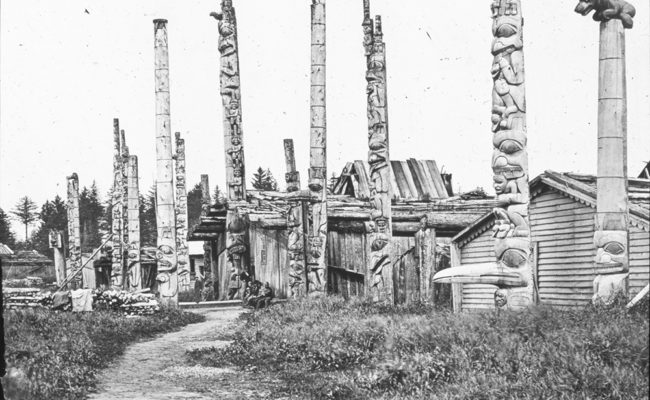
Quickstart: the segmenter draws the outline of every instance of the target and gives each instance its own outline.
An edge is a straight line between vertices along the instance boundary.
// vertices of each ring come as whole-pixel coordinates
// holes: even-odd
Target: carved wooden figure
[[[200,183],[201,187],[201,206],[202,204],[201,216],[207,216],[209,212],[211,202],[209,184],[209,178],[207,174],[202,174]],[[215,276],[208,271],[211,271],[212,259],[211,255],[212,247],[210,241],[204,241],[203,245],[204,255],[204,271],[206,275],[210,273],[210,274],[210,276]],[[195,279],[202,281],[205,277],[197,266],[195,269]]]
[[[76,274],[71,283],[73,289],[77,288],[81,288],[82,282],[82,276],[79,272],[82,265],[81,252],[81,239],[80,230],[79,207],[79,182],[77,174],[74,173],[67,177],[67,205],[68,227],[68,265],[67,269],[70,274]]]
[[[483,283],[496,285],[498,289],[495,293],[495,305],[499,308],[522,309],[534,303],[533,290],[532,254],[528,214],[529,198],[524,59],[523,52],[523,20],[520,0],[493,0],[491,8],[493,21],[492,30],[494,38],[492,44],[493,61],[491,71],[493,81],[492,104],[492,117],[493,145],[492,168],[494,175],[494,185],[499,205],[494,211],[497,220],[494,228],[495,248],[497,258],[495,266],[465,267],[456,267],[441,271],[434,276],[434,282],[471,283]]]
[[[127,199],[128,229],[127,260],[127,272],[129,289],[132,291],[142,289],[141,254],[140,231],[140,210],[139,193],[138,170],[138,160],[137,156],[131,155],[129,159],[127,171],[128,183]]]
[[[113,122],[114,158],[113,169],[114,177],[111,204],[112,223],[111,230],[113,234],[111,241],[111,253],[112,257],[111,278],[111,287],[118,289],[123,289],[124,249],[124,200],[125,196],[124,189],[124,168],[122,146],[122,135],[119,128],[119,121],[116,117]]]
[[[367,68],[366,72],[367,88],[368,141],[369,147],[368,160],[370,171],[370,193],[373,210],[371,214],[372,220],[368,226],[370,247],[368,283],[369,293],[374,300],[394,301],[393,286],[393,273],[390,255],[392,231],[391,206],[392,190],[390,179],[389,142],[387,110],[386,65],[385,47],[380,16],[376,16],[374,24],[370,16],[369,0],[365,0],[363,25],[364,40]]]
[[[221,13],[214,12],[209,14],[218,21],[219,40],[218,47],[220,54],[220,92],[224,109],[223,118],[226,166],[228,200],[246,200],[244,152],[243,143],[241,94],[236,15],[231,0],[221,0]]]
[[[290,202],[290,207],[287,217],[287,225],[290,230],[289,232],[287,249],[289,254],[289,284],[291,297],[295,298],[303,296],[306,292],[305,247],[304,248],[305,240],[302,207],[302,201]],[[287,167],[287,171],[285,175],[287,188],[287,192],[292,192],[300,190],[300,184],[299,171],[296,172],[293,139],[284,139],[285,158]]]
[[[285,158],[287,170],[285,177],[287,192],[292,192],[300,190],[300,173],[296,170],[294,148],[294,144],[292,139],[284,139],[284,144]]]
[[[593,303],[610,303],[618,292],[627,295],[627,282],[629,267],[629,238],[628,234],[629,216],[627,169],[627,115],[625,45],[625,28],[632,28],[636,9],[630,4],[621,0],[580,0],[574,11],[582,15],[587,15],[594,10],[593,20],[600,21],[599,75],[598,118],[597,201],[595,223],[594,243],[596,247],[595,268],[597,275],[593,284],[594,292]]]
[[[324,0],[312,0],[311,11],[311,52],[310,117],[310,163],[308,184],[312,197],[319,199],[311,205],[311,219],[307,244],[307,265],[308,283],[307,290],[310,295],[319,295],[326,294],[327,288],[326,280],[327,276],[326,254],[327,226],[327,184],[326,125],[326,13]]]
[[[182,291],[190,291],[190,269],[189,250],[187,242],[188,224],[187,193],[186,185],[185,152],[185,141],[181,137],[180,132],[175,132],[175,139],[176,143],[175,166],[176,181],[175,179],[176,195],[175,209],[176,221],[177,261],[178,265],[179,287]]]
[[[49,235],[49,247],[53,249],[54,257],[54,261],[56,280],[57,286],[60,286],[66,277],[66,269],[64,253],[64,247],[63,232],[56,230],[50,230]]]
[[[126,144],[125,131],[120,129],[120,148],[122,164],[121,163],[122,181],[122,223],[121,227],[122,233],[122,257],[123,269],[128,278],[128,258],[129,236],[128,202],[128,190],[129,150]],[[123,289],[129,289],[129,284],[127,280],[123,278]]]
[[[157,245],[156,257],[158,261],[158,272],[156,277],[162,304],[175,307],[178,305],[178,286],[175,212],[174,201],[172,148],[170,116],[169,67],[168,44],[166,20],[157,18],[154,22],[155,85],[156,115],[156,145],[157,167],[156,193]]]

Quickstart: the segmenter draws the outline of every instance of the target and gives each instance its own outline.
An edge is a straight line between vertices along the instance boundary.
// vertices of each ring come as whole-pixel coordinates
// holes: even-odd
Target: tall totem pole
[[[74,173],[67,177],[67,205],[68,227],[68,265],[67,270],[69,274],[75,274],[75,277],[72,281],[73,288],[80,289],[82,282],[82,274],[78,272],[82,265],[81,252],[80,222],[79,211],[79,181],[77,173]]]
[[[175,170],[176,178],[175,182],[176,190],[175,214],[176,218],[176,228],[177,256],[179,283],[180,290],[186,291],[190,291],[190,269],[189,250],[187,242],[188,224],[187,192],[186,187],[185,150],[185,141],[181,137],[180,132],[175,132],[176,149],[175,160]]]
[[[245,172],[242,121],[241,95],[236,16],[231,0],[221,0],[221,13],[212,12],[210,15],[218,21],[219,40],[218,47],[220,54],[220,91],[224,111],[223,118],[228,199],[228,208],[226,226],[227,238],[226,242],[227,254],[231,272],[241,273],[248,270],[247,261],[247,221],[245,215],[241,215],[235,203],[246,201]]]
[[[178,305],[178,285],[175,212],[174,201],[172,147],[170,118],[169,63],[167,30],[166,26],[167,19],[155,19],[154,24],[155,83],[156,123],[156,149],[157,163],[156,196],[157,244],[156,256],[158,263],[158,269],[156,278],[162,304],[175,307]]]
[[[123,247],[124,213],[123,200],[125,195],[124,190],[124,168],[122,148],[122,140],[119,125],[119,121],[116,117],[113,122],[114,157],[113,164],[114,177],[111,204],[112,223],[111,230],[113,235],[111,239],[112,268],[111,269],[111,286],[115,289],[123,289],[123,263],[124,245]]]
[[[140,251],[141,247],[140,238],[140,211],[138,173],[138,158],[134,154],[128,157],[127,174],[128,180],[127,203],[128,225],[127,265],[128,282],[130,290],[137,290],[142,289],[141,254]]]
[[[523,20],[520,0],[494,0],[491,7],[493,20],[492,31],[494,38],[492,45],[493,61],[491,71],[493,80],[492,107],[493,156],[492,163],[493,176],[498,205],[494,210],[496,221],[494,228],[496,263],[492,266],[465,266],[450,268],[436,273],[433,283],[482,283],[498,286],[494,296],[496,308],[523,309],[534,303],[531,242],[528,215],[529,197],[524,62],[523,47]]]
[[[325,0],[312,0],[311,11],[311,58],[310,125],[310,162],[308,186],[312,197],[318,199],[311,204],[311,224],[309,228],[307,259],[308,294],[313,295],[319,295],[326,294],[327,288],[326,244],[327,236],[327,186],[326,123],[326,19]]]
[[[212,259],[211,255],[212,251],[211,241],[203,241],[204,259],[204,273],[202,274],[199,268],[195,266],[195,279],[196,279],[202,282],[208,274],[212,277],[211,271]],[[200,178],[201,192],[201,216],[208,216],[210,209],[210,202],[209,178],[207,174],[202,174]]]
[[[374,22],[371,18],[369,0],[364,0],[364,18],[362,24],[364,36],[363,44],[365,51],[367,68],[366,72],[367,90],[368,141],[369,147],[368,160],[370,171],[370,198],[372,206],[371,221],[367,223],[366,230],[369,234],[370,249],[368,275],[367,279],[370,289],[369,293],[375,301],[384,300],[392,303],[394,299],[393,290],[393,274],[390,256],[391,228],[391,207],[392,189],[390,181],[389,142],[386,77],[386,58],[381,21],[381,16],[377,15]]]
[[[594,10],[593,20],[600,21],[599,77],[598,118],[597,197],[594,240],[596,246],[594,291],[593,302],[598,303],[608,303],[614,300],[615,295],[620,292],[627,296],[627,282],[629,267],[629,238],[628,234],[629,218],[627,170],[627,116],[625,46],[625,28],[632,28],[636,9],[630,4],[621,0],[603,1],[581,0],[574,10],[581,15],[587,15]]]
[[[306,274],[305,265],[304,244],[305,240],[303,218],[303,204],[299,201],[293,201],[289,203],[289,209],[287,217],[287,225],[290,230],[289,232],[287,248],[289,257],[289,280],[290,294],[292,298],[302,297],[306,292]],[[285,158],[287,169],[285,176],[287,192],[294,192],[300,190],[300,177],[295,165],[295,157],[293,139],[284,139]]]

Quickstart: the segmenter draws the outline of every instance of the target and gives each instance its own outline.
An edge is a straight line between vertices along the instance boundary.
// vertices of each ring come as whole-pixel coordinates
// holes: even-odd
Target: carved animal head
[[[627,231],[596,231],[594,234],[594,243],[597,248],[595,259],[596,269],[605,272],[625,272],[628,268],[628,261],[626,249],[627,245]]]
[[[584,16],[588,15],[595,7],[593,1],[591,0],[580,0],[576,6],[574,10],[575,12],[580,14]]]

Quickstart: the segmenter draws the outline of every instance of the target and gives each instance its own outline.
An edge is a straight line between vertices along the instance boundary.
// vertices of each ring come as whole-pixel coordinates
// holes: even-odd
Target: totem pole
[[[327,175],[326,136],[326,13],[324,0],[312,0],[311,11],[311,43],[310,128],[310,162],[308,186],[312,197],[318,199],[311,204],[311,218],[307,243],[307,261],[308,293],[315,296],[326,294],[327,288],[326,282],[327,274],[326,256],[327,224]]]
[[[301,201],[293,201],[289,203],[289,210],[287,214],[287,225],[290,229],[288,238],[289,268],[289,285],[291,292],[290,294],[292,298],[302,297],[305,293],[305,277],[306,279],[304,246],[305,240],[303,218],[303,206]],[[284,143],[285,157],[287,169],[285,176],[287,188],[287,192],[292,192],[300,190],[300,180],[299,173],[296,169],[295,162],[294,145],[292,139],[285,139]]]
[[[77,289],[81,288],[82,282],[82,275],[78,272],[82,265],[81,254],[81,241],[80,230],[79,207],[79,182],[77,174],[75,173],[67,177],[67,205],[68,227],[68,267],[67,269],[70,274],[76,274],[72,281],[72,285],[73,289]]]
[[[53,249],[56,280],[57,285],[59,285],[65,280],[66,276],[66,270],[63,246],[64,248],[63,232],[55,229],[49,231],[49,247]]]
[[[113,121],[114,156],[113,165],[114,180],[111,203],[112,225],[111,230],[113,235],[111,241],[112,268],[111,269],[111,286],[116,289],[123,289],[123,260],[124,250],[123,243],[124,215],[123,200],[125,195],[124,190],[123,155],[121,141],[121,133],[119,127],[119,121],[116,117]]]
[[[134,156],[129,156],[127,168],[128,185],[127,198],[128,230],[127,259],[127,269],[129,289],[132,291],[142,289],[142,276],[140,260],[141,255],[140,232],[140,212],[138,170],[138,157]]]
[[[166,26],[167,20],[157,18],[154,22],[155,86],[156,118],[156,147],[157,165],[156,198],[157,242],[156,257],[158,261],[158,272],[156,277],[162,304],[174,307],[178,307],[178,284],[176,238],[174,206],[172,145],[170,119],[169,64],[167,30]]]
[[[210,200],[209,180],[208,175],[202,173],[200,182],[201,188],[201,195],[202,193],[201,202],[202,208],[201,212],[201,216],[207,216],[209,212],[210,208],[211,198]],[[204,241],[203,245],[204,255],[204,271],[206,275],[211,271],[212,259],[211,255],[212,247],[210,241]],[[202,282],[204,280],[204,276],[198,267],[195,267],[195,275],[196,279]]]
[[[227,256],[231,271],[238,273],[249,272],[245,258],[248,250],[246,234],[248,226],[246,216],[240,214],[236,206],[229,204],[246,200],[245,176],[240,79],[237,33],[236,14],[231,0],[221,0],[221,13],[214,12],[209,14],[218,21],[219,40],[218,47],[220,54],[220,91],[224,110],[223,117],[225,148],[227,190],[229,203],[226,224],[227,236],[226,240]]]
[[[122,164],[121,163],[122,191],[122,223],[121,227],[122,231],[122,257],[123,271],[128,274],[127,270],[128,266],[129,229],[128,200],[128,196],[129,184],[128,180],[129,164],[129,150],[126,144],[125,134],[125,130],[120,130],[120,144]],[[123,289],[129,290],[129,282],[123,278],[122,281]]]
[[[364,45],[367,67],[366,73],[367,87],[368,142],[369,146],[368,160],[370,171],[370,198],[372,206],[371,221],[367,223],[366,229],[369,235],[370,250],[368,268],[369,293],[374,301],[385,300],[391,303],[394,301],[393,290],[393,274],[390,256],[391,228],[391,207],[392,189],[390,181],[389,142],[388,120],[387,115],[386,60],[381,21],[381,17],[376,15],[374,25],[370,15],[369,0],[364,0],[364,17],[362,25],[364,34]]]
[[[495,266],[454,267],[439,272],[434,277],[435,283],[477,283],[492,284],[498,287],[495,293],[495,304],[496,308],[522,309],[534,303],[531,242],[528,216],[529,196],[527,143],[523,43],[523,20],[520,0],[494,0],[491,7],[493,22],[492,31],[494,38],[492,45],[493,62],[491,72],[493,80],[492,109],[493,154],[492,159],[494,186],[497,196],[498,208],[493,209],[496,219],[494,230],[496,261]]]
[[[636,9],[630,4],[621,0],[581,0],[575,8],[576,12],[585,16],[594,11],[593,19],[600,22],[599,79],[598,115],[597,202],[595,220],[594,246],[596,246],[595,269],[597,275],[593,283],[594,296],[593,303],[611,303],[619,292],[627,297],[627,285],[629,266],[629,238],[628,234],[629,216],[627,170],[627,116],[625,46],[625,28],[632,28]]]
[[[232,200],[246,200],[245,177],[243,142],[241,96],[236,17],[231,0],[221,0],[221,13],[214,12],[209,14],[218,21],[219,40],[218,47],[220,54],[220,90],[224,110],[223,117],[228,199]]]
[[[176,227],[177,255],[179,287],[182,291],[190,291],[190,269],[189,250],[187,242],[188,224],[188,218],[185,163],[185,140],[181,138],[180,132],[175,132],[176,149],[175,160],[175,169],[176,179],[175,183],[176,189],[176,201],[175,205]]]

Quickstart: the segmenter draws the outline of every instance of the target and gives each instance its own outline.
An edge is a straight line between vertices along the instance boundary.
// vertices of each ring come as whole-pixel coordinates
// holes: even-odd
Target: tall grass
[[[518,399],[642,399],[648,396],[648,312],[629,314],[620,308],[565,311],[544,307],[537,307],[525,312],[488,312],[477,314],[455,314],[421,305],[388,307],[377,307],[362,301],[345,302],[338,297],[294,302],[250,315],[247,322],[236,332],[234,342],[228,348],[195,350],[189,354],[192,361],[208,366],[232,365],[276,374],[282,377],[292,393],[312,398],[373,398]]]
[[[120,314],[107,311],[97,311],[89,313],[64,313],[41,310],[9,310],[4,313],[5,321],[6,358],[10,374],[2,380],[7,399],[83,399],[95,385],[97,373],[111,361],[123,353],[128,344],[143,338],[151,337],[155,334],[174,330],[181,326],[204,320],[203,316],[175,310],[166,310],[151,316],[135,318],[127,318]]]

